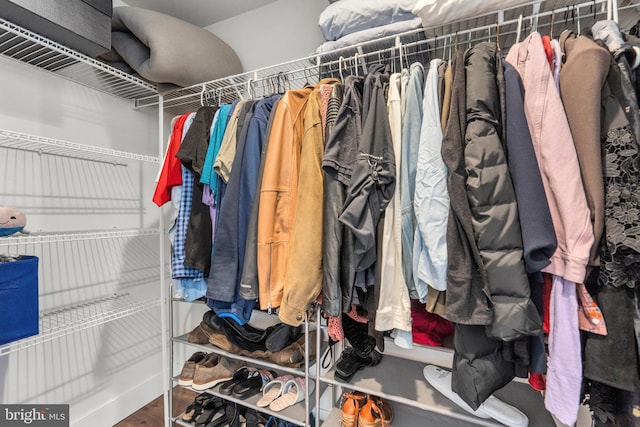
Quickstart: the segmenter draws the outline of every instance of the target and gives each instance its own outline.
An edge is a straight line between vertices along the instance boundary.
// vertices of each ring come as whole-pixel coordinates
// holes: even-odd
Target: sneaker
[[[187,386],[192,384],[196,366],[196,364],[200,363],[205,360],[207,354],[203,352],[196,352],[185,362],[181,371],[178,377],[178,384],[181,385]]]
[[[220,357],[218,363],[214,365],[197,365],[192,384],[192,386],[195,390],[202,391],[213,387],[221,382],[229,380],[233,377],[234,372],[241,367],[244,366],[244,362],[224,357]]]

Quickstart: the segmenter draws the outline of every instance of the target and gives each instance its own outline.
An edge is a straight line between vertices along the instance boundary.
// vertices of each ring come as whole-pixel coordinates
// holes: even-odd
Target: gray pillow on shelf
[[[124,62],[141,77],[154,83],[167,83],[183,87],[243,72],[239,58],[232,48],[211,32],[184,21],[155,11],[134,7],[117,7],[113,10],[112,33],[112,51],[102,56],[102,59],[116,66],[118,62]]]

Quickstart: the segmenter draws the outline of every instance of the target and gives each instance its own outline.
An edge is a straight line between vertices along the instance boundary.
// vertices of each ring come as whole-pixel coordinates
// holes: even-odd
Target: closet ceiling
[[[129,5],[157,11],[169,15],[173,16],[201,27],[205,27],[215,23],[252,10],[276,1],[276,0],[184,0],[177,1],[172,0],[124,0],[125,3]]]

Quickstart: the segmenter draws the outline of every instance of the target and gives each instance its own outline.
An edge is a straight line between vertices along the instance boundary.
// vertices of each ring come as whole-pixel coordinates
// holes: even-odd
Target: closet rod
[[[279,64],[257,69],[253,71],[227,77],[172,91],[165,96],[165,105],[169,108],[184,106],[195,106],[196,97],[198,106],[203,86],[207,92],[229,98],[233,94],[234,99],[247,96],[245,86],[250,78],[254,87],[264,87],[268,79],[281,72],[289,76],[293,88],[295,82],[303,79],[316,78],[321,74],[327,75],[338,71],[339,59],[325,60],[329,56],[335,58],[345,52],[349,52],[345,59],[351,63],[353,57],[351,53],[359,48],[370,47],[382,42],[391,42],[397,38],[401,38],[446,27],[450,28],[456,24],[494,15],[496,16],[496,22],[458,30],[420,40],[401,44],[404,52],[408,49],[425,47],[413,52],[406,52],[406,56],[417,56],[443,47],[444,41],[452,43],[457,34],[459,46],[488,39],[495,41],[496,24],[500,24],[500,46],[508,47],[510,43],[503,43],[504,37],[516,33],[516,30],[508,28],[517,25],[519,20],[530,22],[555,15],[555,27],[566,27],[562,15],[577,11],[577,15],[570,18],[572,23],[578,19],[583,22],[595,17],[607,14],[607,0],[592,0],[573,5],[564,2],[565,6],[523,15],[520,19],[518,15],[504,21],[504,11],[516,12],[538,4],[552,4],[554,0],[539,0],[520,5],[484,14],[465,20],[434,27],[417,29],[357,44],[351,46],[298,59],[283,62]],[[357,54],[358,58],[368,62],[377,56],[382,60],[382,56],[389,53],[397,55],[398,47],[391,46]],[[633,1],[617,9],[620,11],[639,7],[640,2]],[[537,27],[551,25],[538,23]],[[394,58],[385,57],[385,62]],[[474,35],[480,32],[484,33],[480,36]]]

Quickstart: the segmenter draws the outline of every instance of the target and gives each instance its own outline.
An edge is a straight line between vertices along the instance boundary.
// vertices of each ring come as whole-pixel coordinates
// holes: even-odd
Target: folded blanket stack
[[[242,66],[238,57],[231,47],[211,32],[179,19],[157,12],[135,7],[117,7],[113,10],[112,33],[112,50],[100,58],[115,67],[137,75],[151,82],[158,83],[160,92],[177,86],[184,87],[242,72]]]
[[[411,12],[416,0],[402,0],[398,1],[382,0],[342,0],[331,4],[322,12],[319,18],[319,25],[327,42],[318,47],[316,53],[324,53],[384,37],[409,31],[421,27],[421,21]],[[377,45],[376,49],[393,46],[393,39],[384,46]]]

